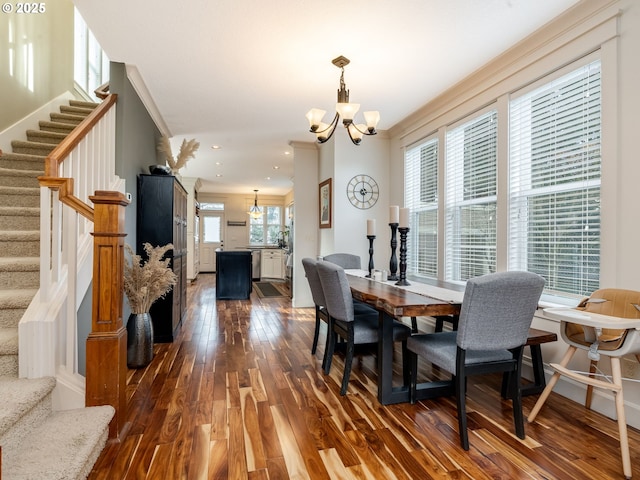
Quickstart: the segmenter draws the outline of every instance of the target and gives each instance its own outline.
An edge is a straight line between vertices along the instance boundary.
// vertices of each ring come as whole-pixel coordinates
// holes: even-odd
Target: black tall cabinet
[[[172,242],[174,248],[166,254],[171,260],[170,265],[177,277],[177,283],[167,295],[153,304],[150,311],[154,330],[154,342],[159,343],[171,342],[186,310],[186,298],[187,244],[186,239],[187,217],[187,193],[175,176],[165,175],[139,175],[138,181],[137,238],[136,252],[146,260],[143,244],[147,242],[154,246],[162,246]]]

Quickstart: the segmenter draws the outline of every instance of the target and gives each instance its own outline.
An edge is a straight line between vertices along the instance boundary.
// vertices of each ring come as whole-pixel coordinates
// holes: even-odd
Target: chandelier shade
[[[381,116],[378,111],[367,111],[363,113],[364,115],[366,124],[358,124],[354,123],[354,118],[361,105],[349,102],[349,90],[347,90],[344,80],[344,68],[351,61],[343,56],[339,56],[332,61],[333,64],[341,69],[340,83],[340,87],[337,92],[336,114],[330,124],[328,124],[322,121],[326,111],[321,109],[313,108],[307,112],[306,117],[309,122],[310,132],[315,133],[318,143],[324,143],[330,139],[334,132],[340,118],[351,140],[355,145],[359,145],[364,135],[374,135],[377,133],[376,128]]]
[[[260,208],[257,203],[257,194],[258,190],[257,189],[253,191],[255,192],[254,205],[250,207],[249,211],[247,212],[252,218],[257,219],[261,217],[262,216],[262,212]]]

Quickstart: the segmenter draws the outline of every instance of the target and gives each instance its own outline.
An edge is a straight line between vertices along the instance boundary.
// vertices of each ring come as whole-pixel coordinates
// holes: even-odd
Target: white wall
[[[602,1],[584,1],[443,94],[391,129],[390,162],[390,202],[402,205],[403,157],[405,147],[499,98],[503,99],[511,92],[593,51],[600,51],[603,75],[602,178],[602,198],[601,286],[640,290],[640,256],[637,251],[640,232],[637,210],[640,200],[640,164],[636,142],[638,126],[637,116],[640,111],[640,63],[637,56],[640,43],[640,3],[634,0]],[[627,421],[633,426],[640,427],[640,385],[628,382],[625,386],[625,402],[628,410]],[[584,388],[562,379],[555,391],[581,402],[584,398]],[[567,346],[560,342],[543,346],[544,362],[558,362]],[[613,403],[609,396],[596,392],[592,407],[612,417]],[[534,320],[534,326],[552,331],[559,331],[558,323],[540,316]],[[580,353],[570,367],[583,371],[587,365],[586,355]],[[602,369],[608,371],[610,362],[602,360]]]

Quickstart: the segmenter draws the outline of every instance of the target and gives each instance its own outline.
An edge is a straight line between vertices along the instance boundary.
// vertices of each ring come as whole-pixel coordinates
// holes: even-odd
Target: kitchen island
[[[232,299],[249,299],[252,289],[252,272],[251,251],[247,250],[225,251],[221,249],[216,249],[216,298],[225,300]]]

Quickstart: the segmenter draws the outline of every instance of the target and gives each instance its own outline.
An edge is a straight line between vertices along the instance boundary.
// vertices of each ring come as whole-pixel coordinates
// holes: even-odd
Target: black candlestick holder
[[[387,279],[391,281],[400,279],[397,274],[398,264],[396,255],[397,241],[396,235],[399,223],[389,223],[391,230],[391,240],[390,244],[391,248],[391,254],[389,266],[390,266],[390,273]]]
[[[374,235],[367,235],[367,237],[369,241],[369,250],[368,275],[366,275],[366,278],[372,278],[372,272],[374,268],[373,254],[374,252],[373,245],[374,239],[377,237]]]
[[[400,234],[400,276],[398,280],[395,285],[404,286],[411,285],[406,279],[407,261],[407,235],[409,231],[409,227],[399,227],[398,230]]]

